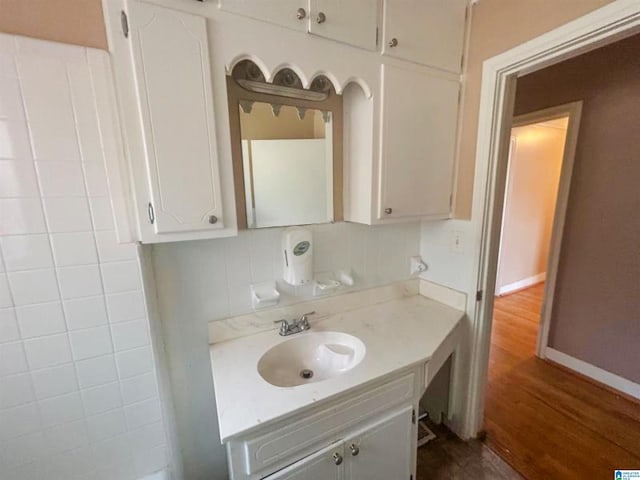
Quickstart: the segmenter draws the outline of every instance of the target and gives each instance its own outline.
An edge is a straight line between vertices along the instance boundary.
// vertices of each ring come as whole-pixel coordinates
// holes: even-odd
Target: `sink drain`
[[[309,379],[313,377],[313,371],[309,369],[304,369],[300,371],[300,377],[304,379]]]

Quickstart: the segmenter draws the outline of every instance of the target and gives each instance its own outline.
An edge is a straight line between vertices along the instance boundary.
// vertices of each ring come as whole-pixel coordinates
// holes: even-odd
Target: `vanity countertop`
[[[395,371],[417,364],[429,361],[438,348],[454,331],[459,333],[463,312],[419,295],[408,297],[311,320],[311,331],[334,331],[347,333],[359,338],[366,345],[366,354],[362,362],[350,370],[333,378],[294,387],[277,387],[270,384],[261,377],[257,369],[258,361],[265,352],[279,343],[308,333],[302,333],[282,338],[276,329],[211,345],[210,349],[221,442],[225,442],[231,438],[267,422],[292,414],[314,403],[340,394]]]

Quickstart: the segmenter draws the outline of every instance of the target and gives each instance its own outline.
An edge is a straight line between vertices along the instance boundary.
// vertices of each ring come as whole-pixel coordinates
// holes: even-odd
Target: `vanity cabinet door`
[[[237,14],[282,26],[288,28],[305,32],[307,31],[308,25],[309,11],[308,0],[220,0],[219,3],[221,10]]]
[[[223,228],[220,180],[215,132],[206,20],[201,17],[137,1],[128,1],[129,46],[134,70],[139,116],[142,125],[145,159],[131,159],[145,162],[149,195],[148,204],[141,201],[139,216],[142,222],[150,221],[156,235],[184,232],[200,232]]]
[[[382,65],[381,170],[378,219],[390,219],[410,217],[439,218],[448,218],[450,210],[457,122],[459,82],[456,75],[435,72],[422,67],[407,64],[403,66]]]
[[[345,479],[344,472],[344,444],[340,442],[323,449],[265,478],[264,480],[341,480]]]
[[[377,50],[377,36],[379,4],[377,0],[310,0],[310,10],[309,29],[310,33],[358,47],[370,50]]]
[[[463,50],[467,0],[386,0],[384,10],[384,27],[383,54],[457,73],[461,71],[461,60]]]
[[[416,443],[412,419],[413,407],[409,406],[384,418],[345,440],[344,446],[346,458],[345,463],[345,478],[349,480],[408,480],[413,473],[413,451],[416,447]]]

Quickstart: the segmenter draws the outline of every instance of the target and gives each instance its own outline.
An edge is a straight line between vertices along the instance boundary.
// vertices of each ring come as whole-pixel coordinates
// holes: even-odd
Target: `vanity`
[[[250,318],[229,321],[226,325],[212,325],[211,337],[224,338],[226,334],[241,335],[242,325],[261,325],[268,330],[213,343],[210,349],[221,441],[226,445],[230,478],[234,480],[255,479],[330,479],[379,480],[415,478],[418,403],[426,388],[447,358],[454,353],[460,341],[463,312],[419,295],[413,281],[402,287],[381,287],[391,293],[388,299],[375,304],[374,298],[380,298],[379,289],[357,292],[325,299],[312,305],[300,304],[287,311],[303,311],[313,306],[318,312],[309,318],[310,329],[288,336],[280,336],[272,318],[280,312],[266,312]]]

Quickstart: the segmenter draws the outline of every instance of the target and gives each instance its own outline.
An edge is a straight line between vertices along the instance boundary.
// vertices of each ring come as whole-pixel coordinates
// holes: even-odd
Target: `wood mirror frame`
[[[325,100],[312,100],[267,93],[261,93],[243,88],[236,80],[243,79],[267,83],[258,67],[252,61],[246,60],[237,64],[230,75],[226,76],[230,127],[230,135],[238,229],[248,229],[242,150],[242,137],[240,115],[241,102],[258,102],[331,112],[332,116],[333,203],[333,219],[330,223],[342,221],[344,217],[343,210],[343,101],[342,96],[337,94],[330,80],[324,76],[315,77],[309,90],[303,89],[297,75],[290,69],[280,70],[274,77],[273,85],[281,85],[291,89],[299,89],[302,95],[306,92],[319,92],[327,94]]]

